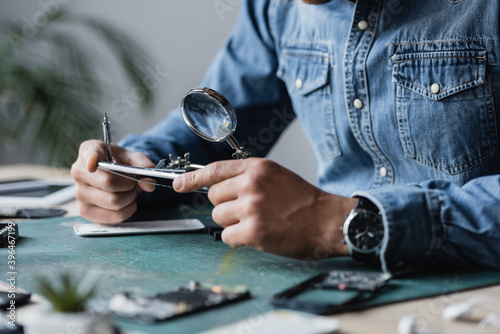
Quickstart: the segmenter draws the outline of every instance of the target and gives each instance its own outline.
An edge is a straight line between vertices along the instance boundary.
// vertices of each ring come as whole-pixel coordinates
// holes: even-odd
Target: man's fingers
[[[97,168],[97,162],[100,161],[106,160],[107,156],[107,151],[104,142],[97,140],[87,140],[80,145],[79,152],[79,159],[81,159],[83,166],[85,166],[86,170],[91,173],[95,172]]]
[[[117,151],[118,158],[123,164],[136,167],[151,168],[156,167],[153,163],[149,158],[149,157],[142,153],[129,151],[117,146]]]
[[[71,175],[75,180],[77,185],[84,186],[89,186],[93,187],[109,192],[124,192],[133,190],[136,186],[136,182],[112,173],[106,172],[108,171],[98,170],[93,173],[89,173],[81,168],[74,165],[71,170]]]
[[[95,206],[91,205],[80,205],[80,215],[84,218],[98,224],[117,224],[129,218],[134,214],[137,209],[137,204],[134,202],[129,205],[118,211],[110,210]]]
[[[156,167],[153,163],[149,158],[149,157],[142,153],[124,150],[119,152],[119,158],[122,164],[136,167],[151,168]],[[138,183],[138,186],[143,190],[147,192],[153,192],[155,189],[156,180],[149,178],[141,178]]]
[[[79,150],[79,157],[82,161],[88,172],[92,173],[96,171],[98,161],[106,161],[108,157],[107,144],[98,140],[89,140],[82,143]],[[146,155],[142,153],[129,151],[117,145],[112,144],[111,147],[113,155],[117,161],[116,162],[132,166],[143,167],[154,167],[154,165]]]
[[[209,188],[208,197],[211,203],[216,206],[220,204],[225,202],[234,200],[238,198],[239,189],[242,185],[242,181],[240,177],[241,174],[238,176],[224,180],[218,183],[213,185]]]
[[[227,227],[231,225],[235,224],[239,222],[241,213],[237,206],[237,201],[230,201],[218,205],[213,208],[212,213],[212,218],[215,222],[223,227]]]
[[[125,192],[133,190],[137,184],[136,180],[132,180],[119,175],[114,174],[107,171],[102,170],[98,170],[94,175],[94,177],[88,177],[88,184],[96,188],[98,188],[107,192]]]
[[[221,238],[223,242],[233,247],[248,246],[253,246],[248,240],[252,240],[250,235],[248,233],[248,228],[245,224],[236,224],[228,226],[222,231]]]
[[[122,192],[131,191],[135,186],[135,181],[116,175],[107,171],[97,170],[97,163],[100,161],[106,161],[108,153],[106,143],[96,140],[87,140],[80,146],[79,157],[72,168],[72,177],[79,183],[83,183],[108,192]],[[148,157],[142,153],[129,151],[117,145],[112,145],[113,155],[118,163],[122,163],[127,165],[141,167],[154,167],[154,165]],[[153,191],[150,186],[144,187],[146,191]]]
[[[99,153],[95,151],[93,152],[91,152],[88,157],[86,164],[85,162],[86,169],[88,172],[93,173],[97,170],[97,164],[100,159],[99,158]]]
[[[142,191],[135,180],[131,180],[125,177],[103,170],[97,168],[98,162],[107,160],[108,156],[108,148],[105,142],[97,140],[87,140],[80,147],[78,160],[72,165],[71,174],[77,183],[76,196],[80,205],[80,213],[83,217],[96,223],[105,224],[113,224],[121,222],[129,218],[136,211],[137,207],[135,201],[138,193]],[[136,152],[131,152],[119,146],[113,144],[111,147],[113,156],[117,163],[140,167],[154,167],[154,165],[146,155]],[[146,187],[147,192],[153,190]]]
[[[149,178],[142,178],[138,180],[138,186],[143,190],[147,192],[153,192],[156,188],[156,180]]]
[[[186,173],[176,178],[173,183],[174,190],[178,192],[191,192],[204,187],[209,187],[224,180],[238,175],[243,173],[251,159],[245,160],[233,160],[221,161],[209,164],[205,168],[192,172]]]
[[[117,211],[122,209],[128,206],[135,201],[138,192],[134,189],[130,191],[122,192],[107,192],[97,188],[84,185],[77,185],[76,191],[75,193],[77,198],[80,202],[89,203],[98,203],[100,207],[104,208],[104,209]]]

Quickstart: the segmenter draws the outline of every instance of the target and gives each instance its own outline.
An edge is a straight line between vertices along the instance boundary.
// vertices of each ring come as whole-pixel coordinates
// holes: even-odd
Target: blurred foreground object
[[[106,312],[97,312],[88,307],[88,302],[97,294],[97,281],[87,274],[86,276],[67,272],[61,272],[59,276],[43,277],[38,277],[38,289],[40,294],[50,302],[51,307],[47,308],[41,303],[36,307],[32,308],[23,320],[24,332],[26,334],[65,333],[70,332],[84,334],[111,334],[115,332],[112,327],[110,314]]]
[[[99,121],[103,111],[109,111],[112,105],[110,87],[105,85],[102,79],[112,74],[108,66],[102,64],[106,55],[95,51],[103,46],[128,82],[134,89],[135,95],[141,95],[137,101],[144,111],[151,107],[153,99],[153,92],[148,81],[154,68],[148,55],[143,52],[143,48],[123,32],[100,20],[93,18],[56,10],[54,13],[44,13],[46,21],[32,23],[25,20],[21,23],[0,22],[0,96],[0,142],[4,145],[23,143],[32,153],[39,150],[46,154],[45,161],[58,166],[70,166],[76,158],[79,144],[86,139],[100,137],[95,125]],[[91,43],[87,43],[90,36]]]

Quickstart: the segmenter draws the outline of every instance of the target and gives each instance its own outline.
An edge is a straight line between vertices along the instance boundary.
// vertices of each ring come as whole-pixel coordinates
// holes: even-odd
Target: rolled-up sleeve
[[[500,268],[500,175],[483,177],[472,180],[462,187],[452,182],[441,180],[433,180],[416,185],[394,186],[355,192],[353,196],[366,197],[380,208],[387,233],[384,238],[381,251],[381,261],[382,269],[387,272],[395,272],[444,266]]]

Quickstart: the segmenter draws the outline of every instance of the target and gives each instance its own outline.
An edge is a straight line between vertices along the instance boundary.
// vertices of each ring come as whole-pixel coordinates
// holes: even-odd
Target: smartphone
[[[313,277],[271,297],[271,303],[276,307],[291,309],[318,314],[330,314],[342,312],[359,308],[358,303],[365,301],[374,296],[374,293],[387,284],[391,278],[390,274],[385,273],[362,271],[345,271],[338,270],[321,273]]]
[[[197,219],[177,219],[173,220],[142,221],[136,222],[125,222],[114,225],[104,225],[88,223],[75,225],[74,230],[77,235],[84,237],[109,236],[130,235],[151,234],[196,231],[202,230],[206,227]]]

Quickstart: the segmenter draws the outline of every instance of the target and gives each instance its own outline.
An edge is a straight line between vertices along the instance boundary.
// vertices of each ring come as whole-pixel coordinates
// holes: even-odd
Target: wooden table
[[[418,324],[434,330],[438,333],[473,333],[480,319],[490,311],[480,305],[474,309],[472,320],[468,321],[450,321],[442,319],[441,314],[444,307],[453,302],[464,301],[472,296],[480,294],[496,297],[496,302],[490,305],[496,308],[496,312],[500,314],[500,285],[462,292],[453,292],[453,280],[443,283],[443,294],[433,297],[397,303],[373,308],[363,311],[353,312],[333,315],[341,322],[341,333],[371,333],[376,334],[397,333],[397,326],[401,317],[408,314],[414,315]],[[0,166],[0,180],[6,180],[29,176],[41,178],[68,177],[70,171],[50,167],[26,165],[13,165],[11,166]],[[67,216],[73,216],[78,215],[78,207],[75,201],[62,206],[69,211]],[[261,257],[268,261],[270,257],[257,251],[248,249],[248,252],[252,253],[254,257]],[[499,329],[489,326],[480,333],[500,333]],[[225,249],[225,245],[221,244],[217,246]],[[139,328],[131,328],[135,330],[142,330]]]

